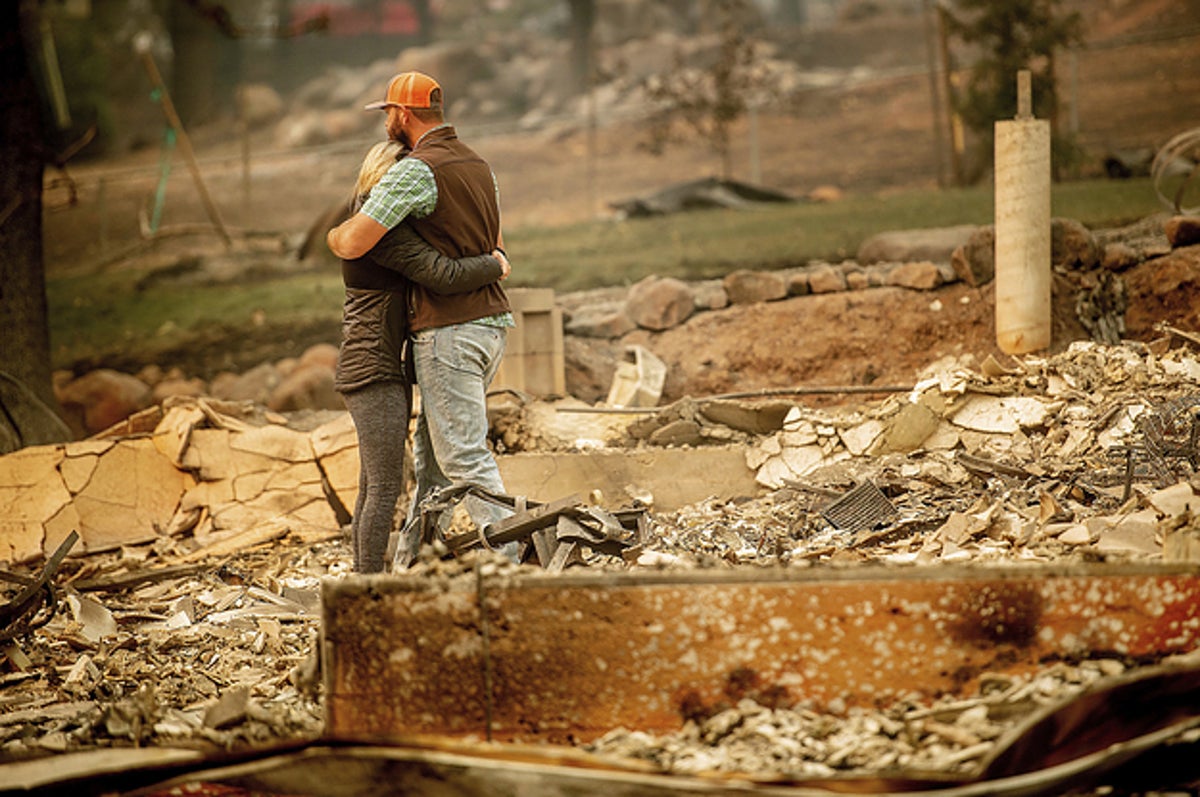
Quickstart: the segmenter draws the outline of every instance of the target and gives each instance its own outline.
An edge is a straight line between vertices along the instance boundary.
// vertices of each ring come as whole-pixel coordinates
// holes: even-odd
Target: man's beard
[[[399,124],[393,126],[389,124],[387,128],[388,135],[391,139],[400,143],[407,149],[412,149],[412,143],[407,134]]]

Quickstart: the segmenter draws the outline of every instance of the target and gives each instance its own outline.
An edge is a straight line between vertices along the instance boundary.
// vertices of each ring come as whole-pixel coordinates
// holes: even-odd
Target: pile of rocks
[[[137,413],[176,397],[185,398],[207,397],[226,402],[249,402],[275,412],[292,412],[306,410],[343,410],[344,404],[332,385],[338,351],[336,345],[325,343],[309,347],[298,357],[263,363],[243,373],[221,372],[210,381],[187,375],[177,368],[164,369],[156,365],[146,366],[134,375],[107,368],[96,369],[77,376],[65,370],[54,374],[55,394],[68,425],[77,438],[99,434]]]

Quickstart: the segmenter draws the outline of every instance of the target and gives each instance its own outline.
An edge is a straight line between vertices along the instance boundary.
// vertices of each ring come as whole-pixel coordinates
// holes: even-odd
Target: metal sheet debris
[[[872,529],[880,524],[895,520],[899,515],[897,510],[873,482],[866,480],[826,506],[821,513],[824,518],[837,528],[853,532]]]

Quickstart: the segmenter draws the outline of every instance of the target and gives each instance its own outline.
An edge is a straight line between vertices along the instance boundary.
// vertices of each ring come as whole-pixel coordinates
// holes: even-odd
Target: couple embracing
[[[387,141],[373,147],[363,162],[355,189],[352,217],[327,233],[327,245],[341,259],[345,293],[341,343],[335,381],[356,426],[360,453],[359,491],[351,526],[355,572],[383,572],[396,504],[403,490],[403,468],[414,379],[421,397],[413,447],[416,490],[395,553],[395,567],[411,564],[420,546],[419,506],[433,491],[451,484],[467,484],[495,493],[505,492],[499,470],[487,444],[486,391],[503,355],[508,330],[515,322],[501,282],[510,271],[501,236],[498,185],[489,164],[459,139],[454,127],[445,121],[442,89],[431,76],[406,71],[390,80],[385,99],[365,107],[386,112]],[[469,495],[464,506],[480,530],[506,514],[495,505]],[[503,553],[516,561],[516,543],[510,543]]]

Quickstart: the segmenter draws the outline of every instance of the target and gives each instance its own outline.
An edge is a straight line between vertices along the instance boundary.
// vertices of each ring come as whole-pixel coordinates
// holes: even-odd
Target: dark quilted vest
[[[408,157],[417,157],[430,167],[435,177],[438,193],[436,207],[430,215],[421,219],[410,217],[411,226],[435,248],[444,254],[455,258],[488,253],[494,249],[499,238],[500,220],[493,177],[489,166],[482,158],[459,140],[453,128],[448,126],[428,133]],[[511,310],[508,298],[498,282],[467,293],[440,295],[413,284],[410,301],[410,329],[414,331],[470,321]]]

